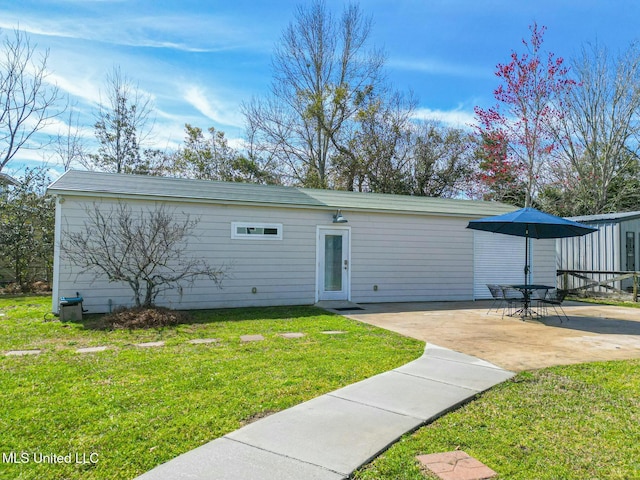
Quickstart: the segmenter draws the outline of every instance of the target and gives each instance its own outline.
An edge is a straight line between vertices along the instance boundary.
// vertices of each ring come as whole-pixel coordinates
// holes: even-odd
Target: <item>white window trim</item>
[[[231,222],[231,239],[239,239],[246,240],[244,239],[257,240],[282,240],[283,236],[283,224],[282,224],[252,222]],[[244,228],[250,227],[253,228],[273,228],[277,229],[278,233],[277,235],[239,234],[237,232],[237,227]]]

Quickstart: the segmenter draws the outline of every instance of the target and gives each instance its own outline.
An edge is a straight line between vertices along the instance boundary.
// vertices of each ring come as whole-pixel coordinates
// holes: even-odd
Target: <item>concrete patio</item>
[[[296,479],[339,480],[348,478],[355,469],[369,461],[404,434],[416,429],[513,375],[509,370],[521,370],[592,361],[640,358],[640,309],[614,307],[568,302],[564,308],[570,319],[562,324],[557,316],[537,321],[502,316],[501,312],[487,314],[491,301],[474,302],[447,302],[346,305],[331,305],[340,309],[364,308],[337,312],[352,318],[426,341],[427,345],[423,356],[408,364],[316,398],[257,421],[180,456],[140,476],[139,480],[198,479]]]
[[[360,305],[364,310],[338,312],[351,318],[486,360],[503,368],[514,371],[542,368],[550,366],[597,361],[640,358],[640,309],[591,304],[579,302],[564,302],[563,307],[569,318],[562,323],[557,316],[549,316],[539,320],[527,319],[524,323],[520,318],[504,316],[499,312],[487,313],[492,302],[487,301],[439,302],[370,304]]]

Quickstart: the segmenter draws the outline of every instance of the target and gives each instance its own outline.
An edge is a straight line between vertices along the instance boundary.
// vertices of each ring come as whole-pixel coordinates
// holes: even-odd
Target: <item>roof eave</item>
[[[425,215],[445,217],[468,218],[480,218],[486,216],[487,212],[451,212],[435,210],[431,211],[412,209],[377,208],[352,206],[340,203],[332,204],[298,204],[275,202],[248,201],[199,197],[189,197],[153,194],[147,194],[115,193],[111,191],[83,191],[53,188],[49,187],[46,193],[58,196],[69,196],[78,197],[128,199],[152,201],[179,201],[185,203],[197,203],[225,205],[230,205],[272,208],[324,210],[340,209],[352,212],[359,212],[389,214],[416,215]]]

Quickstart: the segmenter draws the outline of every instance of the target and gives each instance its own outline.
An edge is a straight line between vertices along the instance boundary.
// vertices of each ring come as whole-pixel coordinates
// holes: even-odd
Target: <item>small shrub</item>
[[[42,294],[51,292],[51,288],[50,284],[44,281],[36,281],[30,284],[21,286],[19,283],[10,283],[3,287],[5,288],[0,287],[0,294],[11,295],[23,294],[29,293]]]
[[[6,285],[2,291],[3,294],[12,295],[23,293],[22,287],[17,283],[8,283],[10,284]]]
[[[51,292],[51,285],[48,283],[44,281],[34,281],[30,286],[30,291],[34,293],[46,293]]]
[[[133,308],[121,308],[107,315],[103,319],[104,324],[107,328],[116,329],[143,329],[156,328],[175,325],[189,321],[189,315],[185,312],[181,312],[162,307],[155,307],[151,308],[141,307],[135,307]]]

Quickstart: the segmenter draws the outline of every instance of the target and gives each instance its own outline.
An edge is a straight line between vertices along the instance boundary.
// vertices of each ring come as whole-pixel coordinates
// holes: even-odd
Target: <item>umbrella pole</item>
[[[529,230],[527,225],[525,233],[525,251],[524,282],[525,286],[524,295],[523,316],[523,320],[531,313],[530,308],[530,291],[526,287],[529,283],[528,284],[529,262]]]
[[[527,227],[525,238],[525,255],[524,276],[524,284],[528,286],[529,260],[529,255],[528,248],[529,246],[528,229]]]

